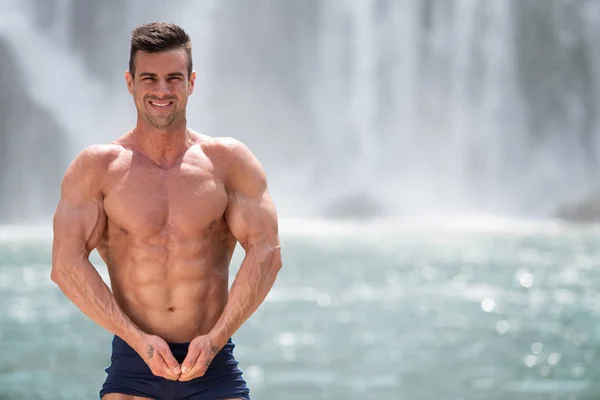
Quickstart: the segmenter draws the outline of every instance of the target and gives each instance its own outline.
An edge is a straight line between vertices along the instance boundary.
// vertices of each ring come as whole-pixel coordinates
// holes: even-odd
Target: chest
[[[104,206],[108,219],[122,230],[144,236],[156,235],[166,229],[175,230],[183,234],[197,235],[211,225],[212,221],[221,220],[227,205],[227,194],[224,186],[216,177],[210,164],[200,163],[182,163],[166,170],[148,162],[131,163],[127,168],[119,168],[109,173],[109,180],[104,200]]]

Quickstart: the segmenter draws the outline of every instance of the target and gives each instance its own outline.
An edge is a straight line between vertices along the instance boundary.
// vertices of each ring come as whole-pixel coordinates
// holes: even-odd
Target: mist
[[[125,85],[131,31],[136,25],[158,20],[178,23],[192,36],[194,68],[199,76],[188,107],[189,127],[211,136],[232,136],[245,142],[264,165],[280,215],[288,217],[368,217],[470,213],[528,216],[547,216],[561,203],[583,196],[595,188],[598,176],[597,100],[600,80],[599,65],[600,3],[592,1],[524,0],[444,0],[212,1],[165,1],[0,0],[0,189],[0,223],[41,221],[50,217],[58,199],[61,176],[69,162],[84,146],[112,141],[135,125],[135,108]]]

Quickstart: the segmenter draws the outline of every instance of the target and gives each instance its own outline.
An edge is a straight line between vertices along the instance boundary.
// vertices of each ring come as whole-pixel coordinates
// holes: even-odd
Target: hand
[[[179,379],[181,372],[180,365],[174,357],[166,341],[159,337],[154,335],[145,335],[142,340],[141,344],[137,346],[142,351],[137,351],[155,376],[159,376],[169,380],[175,381]]]
[[[195,337],[190,343],[187,355],[182,365],[182,373],[178,381],[188,381],[204,375],[213,359],[219,351],[220,349],[214,342],[211,337],[207,335]]]

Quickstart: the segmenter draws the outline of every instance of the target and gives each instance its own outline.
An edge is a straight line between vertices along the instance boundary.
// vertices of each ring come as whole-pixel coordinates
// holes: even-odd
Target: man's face
[[[139,51],[135,54],[134,60],[135,70],[135,78],[129,71],[125,74],[129,92],[133,96],[136,107],[140,116],[154,128],[167,128],[185,118],[185,112],[188,98],[193,92],[195,77],[194,71],[188,79],[188,66],[187,54],[184,49],[176,49],[165,52],[159,53],[146,53]]]

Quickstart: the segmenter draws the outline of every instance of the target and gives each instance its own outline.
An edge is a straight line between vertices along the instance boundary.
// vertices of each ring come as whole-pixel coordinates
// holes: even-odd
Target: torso
[[[236,243],[227,226],[224,215],[228,202],[228,195],[218,163],[201,142],[191,146],[174,164],[167,167],[158,166],[139,152],[122,143],[109,164],[103,182],[104,208],[107,220],[98,249],[108,268],[113,292],[118,304],[137,326],[148,333],[157,335],[170,342],[187,342],[197,335],[208,333],[218,319],[227,301],[229,263]]]

